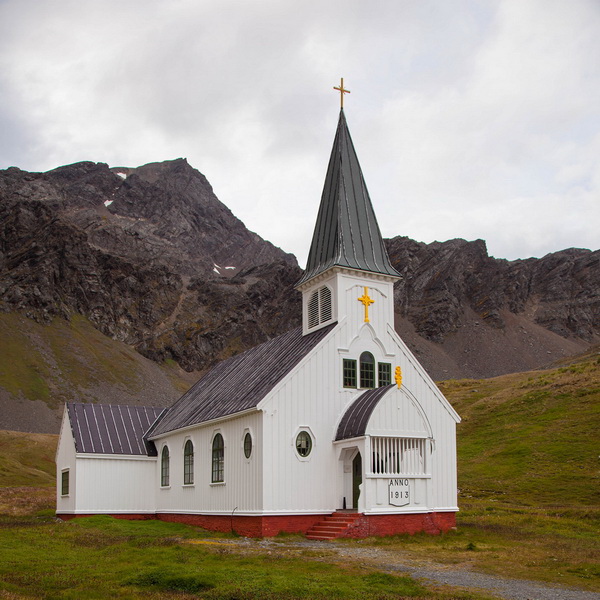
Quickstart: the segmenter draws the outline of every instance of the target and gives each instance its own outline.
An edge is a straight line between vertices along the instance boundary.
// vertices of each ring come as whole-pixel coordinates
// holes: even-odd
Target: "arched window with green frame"
[[[212,477],[211,479],[212,483],[217,483],[224,482],[224,441],[221,434],[217,433],[213,438],[212,449]]]
[[[373,355],[369,352],[363,352],[360,356],[360,388],[375,388],[375,361]]]
[[[167,446],[165,445],[162,450],[161,457],[161,486],[165,487],[169,486],[170,482],[170,461],[169,450]]]
[[[187,440],[184,447],[184,485],[190,485],[194,483],[194,449],[193,444],[191,440]]]

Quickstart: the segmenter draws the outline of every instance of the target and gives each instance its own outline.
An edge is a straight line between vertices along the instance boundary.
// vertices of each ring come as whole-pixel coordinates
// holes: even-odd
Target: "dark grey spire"
[[[399,277],[398,273],[391,265],[375,216],[356,153],[348,129],[343,109],[341,110],[336,134],[330,159],[320,206],[305,272],[298,285],[334,266],[339,266]]]

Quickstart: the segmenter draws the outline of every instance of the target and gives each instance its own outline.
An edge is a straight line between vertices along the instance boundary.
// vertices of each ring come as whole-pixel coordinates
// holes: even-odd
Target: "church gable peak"
[[[335,266],[395,277],[399,275],[390,262],[378,225],[360,166],[350,135],[343,109],[341,109],[336,134],[330,158],[319,210],[308,259],[306,270],[298,285],[307,281]]]

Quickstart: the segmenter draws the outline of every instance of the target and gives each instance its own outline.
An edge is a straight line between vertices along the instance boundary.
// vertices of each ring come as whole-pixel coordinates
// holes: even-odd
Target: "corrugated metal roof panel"
[[[307,335],[302,336],[302,329],[298,328],[218,364],[203,377],[171,407],[148,433],[147,438],[192,425],[255,408],[268,392],[335,327],[336,323]]]
[[[144,455],[152,453],[151,448],[147,448],[144,442],[144,435],[164,410],[156,407],[133,406],[77,403],[68,403],[66,406],[75,443],[76,452],[82,453]]]
[[[391,264],[378,225],[357,156],[348,129],[343,109],[340,116],[329,164],[305,273],[298,283],[299,284],[336,265],[340,266],[398,277],[398,273]]]
[[[365,434],[368,423],[373,411],[379,402],[395,385],[390,383],[390,385],[368,390],[361,394],[348,408],[342,418],[338,427],[336,437],[336,441],[362,436]]]

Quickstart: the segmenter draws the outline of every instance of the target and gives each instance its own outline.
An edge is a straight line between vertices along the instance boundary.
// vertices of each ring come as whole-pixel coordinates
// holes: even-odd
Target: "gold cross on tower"
[[[345,89],[344,86],[343,82],[343,78],[341,78],[341,82],[339,87],[335,87],[332,89],[339,91],[340,93],[341,105],[341,109],[343,109],[343,104],[344,94],[347,93],[351,93],[350,90]]]
[[[369,319],[368,310],[369,306],[375,302],[374,300],[369,297],[368,292],[368,287],[364,287],[364,295],[357,300],[362,303],[364,303],[363,304],[365,308],[365,313],[364,322],[369,323]]]

